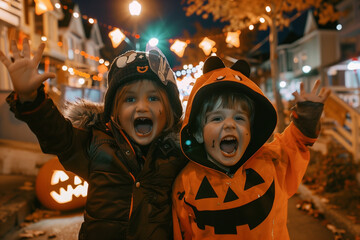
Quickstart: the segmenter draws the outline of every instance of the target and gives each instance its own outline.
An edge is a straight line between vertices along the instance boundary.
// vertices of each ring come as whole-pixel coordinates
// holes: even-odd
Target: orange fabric
[[[313,143],[317,140],[304,136],[292,122],[282,134],[276,134],[273,142],[265,144],[230,177],[226,174],[190,161],[177,178],[173,187],[173,213],[174,239],[219,239],[223,240],[230,239],[262,240],[271,239],[289,239],[286,223],[287,219],[287,201],[296,191],[306,170],[309,159],[309,151],[306,145]],[[205,185],[214,191],[207,191],[208,195],[199,196],[200,191]],[[257,182],[253,179],[259,176],[263,181]],[[254,184],[251,184],[251,177]]]
[[[180,140],[182,151],[190,161],[174,182],[172,195],[174,236],[175,240],[184,239],[200,240],[205,239],[219,239],[223,240],[232,239],[260,240],[274,239],[278,240],[289,239],[286,223],[288,199],[296,192],[306,170],[310,156],[307,145],[312,145],[316,139],[308,138],[292,123],[280,134],[275,134],[274,139],[271,143],[266,143],[276,124],[276,113],[274,107],[254,82],[249,79],[244,62],[238,61],[230,68],[226,68],[219,59],[211,58],[204,63],[205,74],[196,81],[189,98],[182,128],[180,134]],[[254,101],[252,125],[251,130],[251,140],[245,152],[237,163],[227,170],[218,167],[207,160],[204,146],[194,139],[194,129],[199,126],[194,125],[199,112],[199,108],[214,91],[220,91],[246,95]]]

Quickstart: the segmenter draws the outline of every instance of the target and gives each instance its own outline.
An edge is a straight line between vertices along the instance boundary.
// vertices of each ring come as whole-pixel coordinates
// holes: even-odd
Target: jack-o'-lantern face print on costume
[[[207,210],[201,210],[187,201],[184,197],[183,201],[192,209],[198,228],[204,230],[206,225],[214,228],[214,234],[237,234],[236,228],[243,225],[247,225],[250,230],[255,228],[264,221],[272,209],[275,195],[275,185],[273,180],[268,187],[263,178],[253,169],[250,168],[246,170],[246,181],[243,192],[240,192],[238,188],[228,186],[225,192],[223,188],[211,183],[205,175],[203,178],[195,197],[195,201],[198,202],[198,206],[204,205],[207,206]],[[249,201],[245,202],[239,197],[253,192],[251,188],[261,184],[264,191],[261,195],[259,194]]]

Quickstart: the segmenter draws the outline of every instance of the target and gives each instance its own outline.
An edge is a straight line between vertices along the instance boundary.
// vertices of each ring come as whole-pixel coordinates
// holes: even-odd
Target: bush
[[[319,152],[311,151],[311,159],[306,173],[303,182],[307,186],[315,191],[315,193],[329,199],[330,203],[344,210],[351,215],[358,215],[357,218],[360,218],[360,186],[356,179],[356,175],[360,170],[359,165],[354,162],[352,154],[336,142],[330,142],[328,148],[328,154],[324,156]]]

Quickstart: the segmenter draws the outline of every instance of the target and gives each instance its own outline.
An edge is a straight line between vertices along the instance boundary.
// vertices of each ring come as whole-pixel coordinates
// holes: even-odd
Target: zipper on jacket
[[[132,214],[133,206],[133,197],[134,195],[132,191],[131,198],[130,208],[129,215],[129,221],[130,219]],[[129,173],[132,178],[133,178],[135,184],[136,181],[135,178],[131,173],[130,171]]]
[[[235,173],[230,173],[230,171],[227,171],[226,174],[228,177],[233,178],[234,174]]]

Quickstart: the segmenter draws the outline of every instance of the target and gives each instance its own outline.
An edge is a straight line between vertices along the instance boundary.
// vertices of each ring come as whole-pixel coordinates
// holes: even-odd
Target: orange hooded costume
[[[319,127],[318,122],[322,109],[322,104],[318,105],[312,102],[307,103],[315,104],[318,111],[311,114],[310,121],[303,120],[310,114],[295,111],[293,115],[294,120],[282,134],[275,134],[274,139],[271,143],[265,143],[273,133],[277,119],[275,109],[256,84],[249,79],[250,69],[246,62],[239,60],[230,68],[226,68],[219,57],[209,57],[204,65],[204,75],[197,80],[190,95],[183,125],[180,135],[182,151],[190,161],[178,176],[173,187],[173,213],[174,239],[250,239],[289,239],[286,223],[287,219],[287,201],[296,191],[306,170],[309,159],[309,151],[307,147],[315,142]],[[247,149],[237,164],[233,166],[226,172],[208,160],[204,146],[196,141],[193,135],[195,130],[193,126],[203,100],[214,91],[228,91],[230,90],[245,94],[255,101],[255,111],[251,129],[251,139]],[[303,122],[307,123],[305,127]]]

